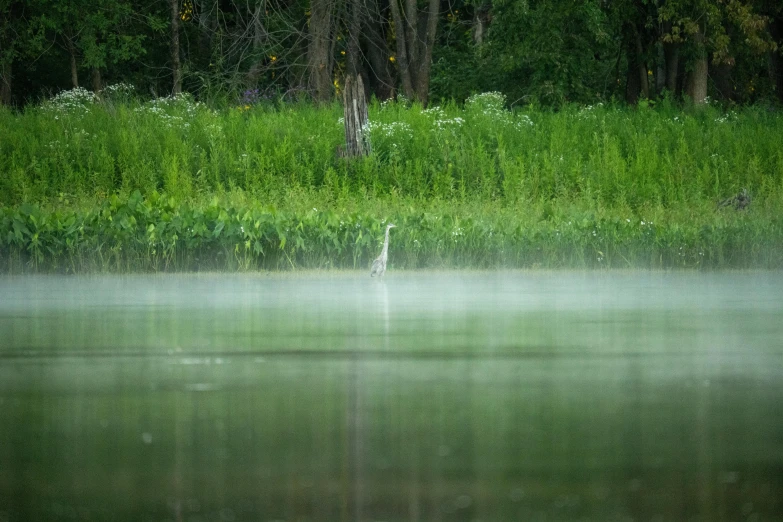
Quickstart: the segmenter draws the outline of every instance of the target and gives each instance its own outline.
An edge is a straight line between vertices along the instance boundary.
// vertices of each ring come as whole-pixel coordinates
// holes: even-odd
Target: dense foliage
[[[0,110],[0,114],[0,187],[0,262],[3,270],[111,271],[216,269],[365,268],[379,250],[384,222],[394,221],[389,265],[394,268],[453,267],[781,267],[783,256],[783,148],[783,117],[760,107],[725,111],[712,106],[684,112],[666,102],[631,109],[602,105],[507,111],[502,94],[488,93],[471,97],[462,108],[453,104],[425,109],[420,104],[376,103],[370,110],[373,156],[349,162],[334,153],[343,138],[340,107],[257,103],[217,111],[185,95],[139,102],[118,86],[97,100],[89,91],[69,92],[21,114]],[[745,189],[752,198],[747,208],[718,204]]]
[[[22,105],[68,88],[89,85],[98,93],[106,84],[129,83],[144,93],[163,95],[188,91],[201,100],[235,102],[243,96],[332,99],[346,73],[362,73],[371,92],[382,101],[402,92],[410,99],[461,102],[473,93],[492,90],[505,93],[512,104],[529,103],[557,106],[567,102],[593,103],[615,99],[636,103],[639,99],[686,95],[698,103],[706,97],[740,103],[783,98],[783,4],[776,0],[567,0],[419,0],[306,0],[230,2],[218,0],[71,0],[0,0],[0,103]]]
[[[394,268],[470,267],[475,268],[532,268],[537,267],[620,268],[783,268],[783,218],[773,213],[739,214],[732,210],[717,212],[711,208],[674,215],[652,208],[641,214],[661,217],[641,221],[634,212],[565,206],[558,208],[536,205],[526,211],[488,206],[478,209],[445,204],[427,205],[425,211],[401,204],[366,204],[361,211],[311,209],[279,211],[273,206],[254,202],[190,204],[154,193],[146,200],[136,191],[128,197],[113,196],[93,210],[45,210],[33,205],[0,209],[0,268],[14,272],[30,270],[74,272],[93,271],[230,270],[317,268],[366,268],[379,249],[386,219],[378,219],[378,208],[399,227],[394,230],[389,265]]]
[[[424,109],[419,104],[382,103],[370,108],[370,131],[374,155],[347,162],[334,152],[343,139],[340,106],[256,104],[215,111],[185,95],[142,102],[114,100],[105,95],[101,102],[85,90],[70,91],[22,114],[0,110],[0,173],[0,204],[50,200],[62,194],[80,199],[110,195],[118,191],[164,192],[180,199],[207,197],[239,189],[256,198],[277,200],[294,188],[318,189],[336,196],[367,195],[425,199],[502,201],[506,204],[560,198],[584,198],[606,206],[626,206],[635,210],[651,204],[664,206],[725,198],[747,187],[758,198],[779,197],[783,175],[783,119],[778,113],[758,108],[725,111],[714,107],[684,112],[666,103],[630,110],[614,106],[568,106],[556,112],[531,108],[514,112],[504,109],[504,97],[496,92],[472,96],[462,108],[452,104]],[[121,89],[114,89],[121,100],[127,98]]]

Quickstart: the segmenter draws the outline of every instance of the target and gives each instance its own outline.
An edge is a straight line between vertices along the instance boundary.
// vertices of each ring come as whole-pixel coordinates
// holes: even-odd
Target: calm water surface
[[[288,275],[214,275],[66,277],[0,277],[0,522],[47,520],[254,521],[352,521],[783,520],[783,273],[391,273],[383,283],[353,272]]]

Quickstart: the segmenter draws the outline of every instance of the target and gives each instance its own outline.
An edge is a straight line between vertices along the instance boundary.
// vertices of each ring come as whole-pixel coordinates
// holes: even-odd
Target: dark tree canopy
[[[261,96],[307,97],[323,103],[336,99],[346,74],[362,74],[368,94],[383,99],[400,94],[423,103],[453,98],[459,101],[478,91],[502,91],[512,103],[532,103],[555,106],[569,102],[592,103],[613,98],[631,103],[663,96],[686,98],[701,104],[708,97],[743,104],[762,99],[783,99],[783,4],[775,0],[493,0],[375,0],[124,0],[0,0],[0,103],[23,105],[63,89],[82,85],[98,92],[107,84],[130,83],[141,93],[158,96],[187,91],[203,99],[233,101],[245,91]]]

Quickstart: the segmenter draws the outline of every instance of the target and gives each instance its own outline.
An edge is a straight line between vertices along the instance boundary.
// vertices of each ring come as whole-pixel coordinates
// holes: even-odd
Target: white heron
[[[381,254],[373,262],[371,270],[371,277],[375,277],[377,275],[380,277],[384,275],[386,268],[388,255],[389,237],[389,232],[391,228],[395,228],[397,226],[391,223],[387,225],[385,233],[385,238]]]

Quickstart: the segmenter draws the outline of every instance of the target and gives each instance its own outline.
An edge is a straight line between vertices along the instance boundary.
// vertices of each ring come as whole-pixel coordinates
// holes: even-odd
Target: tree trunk
[[[655,44],[656,56],[656,63],[655,80],[654,84],[655,92],[654,97],[660,94],[666,86],[666,67],[665,56],[662,42],[658,42]]]
[[[707,56],[700,56],[693,63],[693,70],[689,73],[686,88],[686,94],[690,97],[694,104],[701,104],[705,103],[707,92],[708,68],[708,61]]]
[[[11,105],[12,101],[12,62],[10,61],[3,61],[0,65],[0,104],[7,105]]]
[[[309,24],[310,41],[308,47],[308,72],[309,76],[308,87],[315,101],[324,102],[331,100],[333,91],[332,76],[333,59],[330,53],[334,0],[311,0],[311,13]]]
[[[347,57],[347,61],[346,68],[347,74],[355,77],[359,75],[362,61],[361,56],[360,39],[362,28],[362,23],[364,11],[363,0],[349,0],[350,15],[348,36]]]
[[[393,95],[394,83],[390,70],[389,58],[391,53],[388,47],[384,23],[385,18],[381,14],[379,3],[375,0],[366,0],[365,5],[370,16],[365,17],[363,26],[367,50],[367,58],[369,67],[368,82],[371,91],[379,99],[384,100],[389,98]]]
[[[79,88],[78,75],[78,69],[77,64],[76,51],[75,46],[71,37],[66,35],[66,42],[70,60],[70,66],[72,86],[74,88]]]
[[[635,44],[637,60],[637,72],[639,76],[641,92],[641,96],[646,99],[650,98],[649,80],[647,64],[644,58],[644,51],[642,41],[642,36],[638,30],[635,37]]]
[[[426,105],[428,101],[428,94],[433,50],[436,37],[440,0],[429,0],[427,12],[419,13],[416,0],[406,0],[405,13],[401,13],[397,0],[391,0],[392,13],[395,25],[395,38],[397,42],[397,59],[405,95]],[[403,25],[403,17],[407,23]],[[424,25],[424,32],[420,31]]]
[[[177,95],[181,93],[182,85],[182,75],[180,59],[179,32],[179,19],[180,15],[179,0],[169,0],[171,29],[170,40],[170,51],[173,80],[172,94]]]
[[[19,45],[18,39],[14,39],[14,27],[18,18],[17,12],[18,4],[14,2],[6,2],[0,14],[0,104],[9,105],[12,103],[12,85],[13,63],[16,58],[16,50]]]
[[[405,27],[398,2],[398,0],[390,0],[390,6],[394,23],[396,50],[396,59],[404,93],[407,98],[414,99],[414,91],[410,65],[408,58],[408,48]]]
[[[408,55],[408,61],[412,78],[412,85],[414,89],[414,97],[417,83],[415,76],[418,71],[419,61],[419,15],[417,5],[419,0],[405,0],[405,9],[404,18],[406,22],[405,26],[404,37],[406,39]]]
[[[433,49],[435,42],[439,12],[440,0],[430,0],[428,14],[428,18],[425,37],[423,41],[424,46],[420,54],[420,60],[419,69],[417,73],[416,84],[417,98],[422,104],[426,106],[428,102],[429,88]]]
[[[478,7],[475,12],[473,23],[472,34],[474,43],[479,46],[483,44],[484,38],[488,24],[490,11],[486,4],[485,4]]]
[[[705,42],[705,29],[703,25],[700,28],[700,32],[694,35],[694,39],[697,49],[697,54],[691,64],[692,68],[688,75],[686,83],[686,93],[690,98],[694,104],[704,104],[707,96],[708,66],[708,57]]]
[[[97,94],[103,89],[102,76],[99,68],[93,67],[91,71],[91,76],[93,92]]]
[[[627,104],[636,104],[640,97],[649,97],[649,86],[648,86],[646,65],[643,60],[641,36],[638,27],[629,22],[625,26],[626,51],[627,59],[626,84],[625,97]]]
[[[344,122],[346,145],[344,155],[348,157],[365,156],[371,152],[371,148],[368,134],[368,111],[366,102],[365,91],[361,76],[356,77],[355,82],[353,76],[347,75],[343,93],[344,111]]]
[[[679,62],[679,44],[675,43],[669,43],[663,42],[663,48],[666,70],[665,85],[667,90],[673,95],[677,93]]]

